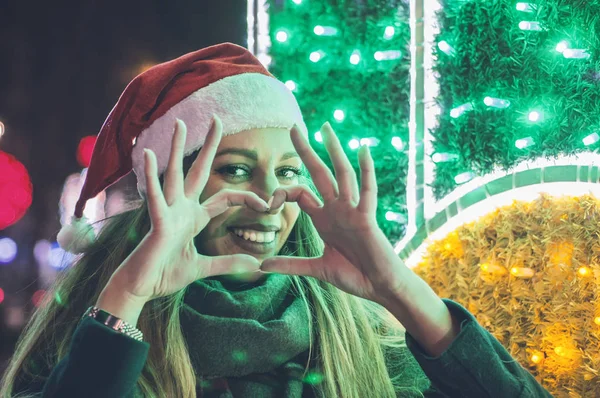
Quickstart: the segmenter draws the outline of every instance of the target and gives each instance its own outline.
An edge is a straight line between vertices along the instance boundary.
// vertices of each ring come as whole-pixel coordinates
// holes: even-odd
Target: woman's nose
[[[260,198],[268,202],[272,197],[274,192],[280,185],[278,180],[274,172],[266,174],[254,179],[254,183],[253,190]],[[280,208],[269,213],[276,214],[284,206],[280,206]]]

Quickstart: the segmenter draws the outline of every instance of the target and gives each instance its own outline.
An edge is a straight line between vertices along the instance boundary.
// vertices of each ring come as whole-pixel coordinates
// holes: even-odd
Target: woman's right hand
[[[130,296],[141,301],[147,301],[177,292],[196,280],[217,275],[252,272],[260,270],[260,262],[250,255],[238,254],[212,257],[199,254],[194,244],[194,239],[209,222],[214,217],[235,206],[247,206],[258,212],[268,211],[268,204],[254,193],[230,190],[221,190],[201,204],[198,200],[208,180],[214,157],[222,135],[222,123],[218,117],[214,115],[214,120],[203,147],[185,178],[183,174],[183,154],[187,130],[183,121],[177,120],[168,166],[165,174],[164,189],[161,190],[157,168],[156,155],[150,150],[145,150],[145,175],[147,183],[147,200],[151,224],[150,231],[113,274],[109,283],[117,286]]]

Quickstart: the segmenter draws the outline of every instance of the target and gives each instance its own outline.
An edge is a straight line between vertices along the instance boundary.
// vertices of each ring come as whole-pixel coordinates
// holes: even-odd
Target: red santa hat
[[[163,174],[167,167],[174,127],[177,117],[187,124],[187,137],[184,152],[187,156],[202,146],[209,130],[214,113],[223,121],[223,135],[234,134],[248,129],[273,127],[290,129],[295,123],[304,135],[308,134],[299,106],[291,91],[271,74],[267,70],[256,57],[243,47],[228,42],[189,53],[169,62],[156,65],[138,76],[131,81],[108,116],[98,135],[84,183],[70,225],[63,226],[57,239],[62,248],[73,253],[81,253],[92,243],[95,237],[93,230],[83,215],[86,202],[100,193],[133,170],[137,178],[138,192],[144,197],[146,186],[144,171],[143,148],[152,149],[156,155],[159,175]]]

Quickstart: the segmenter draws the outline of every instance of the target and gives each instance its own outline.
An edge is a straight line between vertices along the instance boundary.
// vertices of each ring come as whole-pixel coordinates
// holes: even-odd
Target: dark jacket
[[[410,352],[401,354],[397,363],[387,363],[390,376],[399,375],[407,378],[406,386],[417,385],[426,398],[447,397],[482,398],[488,397],[507,398],[526,398],[553,397],[536,380],[532,375],[515,361],[495,337],[477,323],[475,318],[461,305],[449,299],[443,299],[451,312],[461,320],[461,332],[446,351],[441,356],[433,358],[426,355],[413,337],[406,333],[407,346]],[[69,354],[58,363],[45,381],[22,381],[16,390],[34,392],[44,398],[57,398],[132,397],[149,351],[149,343],[140,342],[110,329],[91,318],[85,317],[74,331]],[[225,397],[229,395],[205,393],[205,397]],[[397,397],[407,397],[405,393],[399,393]]]

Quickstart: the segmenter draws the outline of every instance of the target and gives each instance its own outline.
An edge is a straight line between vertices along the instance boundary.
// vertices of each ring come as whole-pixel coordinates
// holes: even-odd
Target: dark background
[[[77,144],[82,137],[96,134],[128,82],[146,66],[165,61],[203,47],[227,41],[247,47],[246,0],[172,0],[168,1],[138,0],[29,1],[1,0],[0,5],[0,120],[6,125],[6,132],[0,140],[0,150],[13,155],[27,168],[33,184],[33,202],[27,214],[15,224],[0,232],[0,237],[8,236],[17,242],[19,250],[17,258],[11,263],[0,266],[0,286],[7,296],[0,305],[0,376],[4,369],[21,328],[6,328],[7,305],[21,312],[25,321],[33,309],[31,295],[40,288],[38,268],[33,253],[33,245],[40,239],[55,241],[60,226],[58,204],[66,177],[82,170],[76,159]]]

